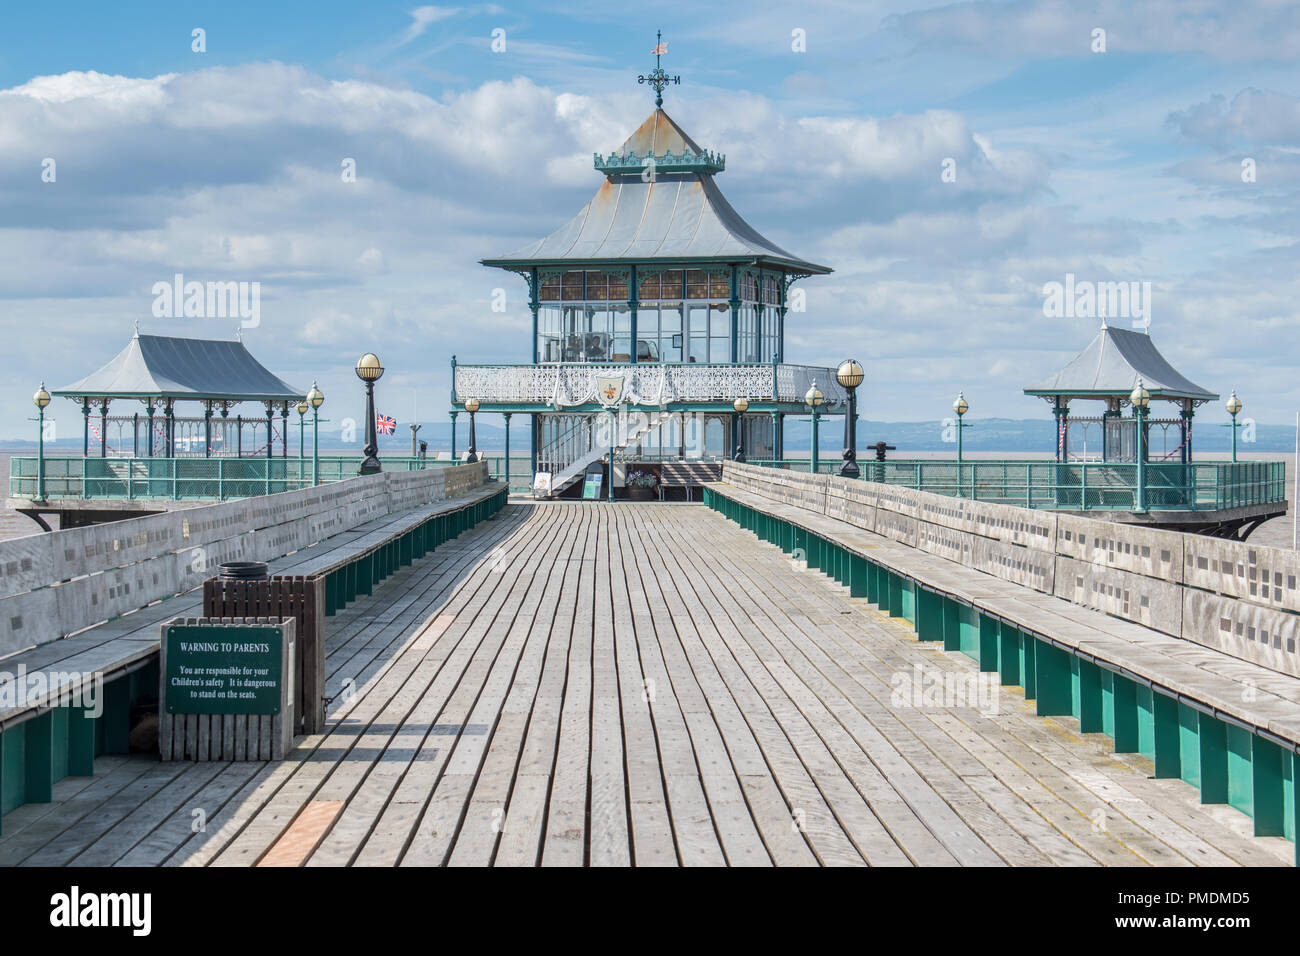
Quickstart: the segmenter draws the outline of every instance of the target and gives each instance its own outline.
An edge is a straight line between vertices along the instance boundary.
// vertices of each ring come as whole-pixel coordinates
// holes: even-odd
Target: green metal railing
[[[1136,463],[1087,462],[1062,463],[1039,460],[979,460],[971,461],[894,459],[883,462],[859,461],[860,478],[945,495],[1031,508],[1088,511],[1137,511],[1139,467]],[[1286,503],[1285,462],[1276,461],[1203,462],[1146,464],[1143,477],[1146,510],[1167,511],[1215,511],[1264,504]],[[781,460],[751,460],[749,464],[795,471],[809,471],[810,460],[787,459]],[[818,473],[838,474],[841,460],[819,461]]]
[[[45,457],[45,498],[115,499],[223,500],[278,493],[313,486],[313,464],[312,459],[280,458],[114,458]],[[34,457],[11,457],[9,495],[16,498],[36,499],[39,461]],[[361,456],[322,456],[319,460],[319,483],[329,483],[357,476]],[[381,460],[385,471],[411,471],[451,466],[455,462],[403,457],[386,457]]]

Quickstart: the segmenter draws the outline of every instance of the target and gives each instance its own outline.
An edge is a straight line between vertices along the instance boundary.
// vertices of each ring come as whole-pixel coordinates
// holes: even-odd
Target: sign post
[[[162,625],[159,741],[162,760],[280,760],[293,746],[295,623],[293,619],[246,618],[242,619],[178,618]]]

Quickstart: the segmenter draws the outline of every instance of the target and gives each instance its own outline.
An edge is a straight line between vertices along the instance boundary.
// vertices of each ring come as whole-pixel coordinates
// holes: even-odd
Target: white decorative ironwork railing
[[[472,396],[485,404],[546,404],[558,409],[597,402],[597,378],[616,376],[624,377],[624,401],[641,406],[664,406],[672,402],[731,401],[742,396],[751,401],[801,402],[814,380],[825,397],[827,409],[842,405],[846,397],[832,369],[799,365],[743,364],[598,364],[478,365],[456,365],[454,379],[454,396],[459,401]]]

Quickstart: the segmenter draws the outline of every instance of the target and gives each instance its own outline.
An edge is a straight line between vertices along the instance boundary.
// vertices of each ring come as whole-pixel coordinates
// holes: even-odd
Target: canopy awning
[[[117,356],[97,371],[77,382],[52,391],[52,395],[75,398],[106,398],[281,402],[300,400],[305,393],[281,380],[258,362],[240,341],[210,340],[137,334]]]
[[[1153,398],[1190,401],[1198,403],[1216,400],[1218,395],[1190,381],[1174,368],[1157,349],[1149,335],[1140,332],[1103,326],[1091,343],[1047,382],[1025,388],[1025,394],[1049,397],[1076,398],[1127,398],[1140,379]]]
[[[723,196],[710,171],[716,158],[703,152],[662,110],[657,110],[622,146],[619,155],[638,168],[637,172],[610,172],[596,194],[572,220],[551,234],[508,255],[483,260],[483,264],[510,269],[546,265],[595,265],[625,262],[661,262],[666,265],[699,262],[757,262],[788,271],[809,274],[828,274],[831,268],[807,261],[773,243],[748,224]],[[643,176],[638,164],[656,159],[654,176]]]

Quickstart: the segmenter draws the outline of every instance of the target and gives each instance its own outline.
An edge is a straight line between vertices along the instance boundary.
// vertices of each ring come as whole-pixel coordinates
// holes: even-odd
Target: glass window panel
[[[710,306],[711,317],[711,335],[720,336],[730,337],[730,306],[726,303],[715,303]]]
[[[659,319],[660,329],[660,353],[662,362],[681,363],[683,356],[682,319],[682,303],[661,303]]]
[[[545,301],[558,301],[560,297],[560,276],[551,276],[541,281],[539,287],[539,299]]]
[[[583,347],[584,341],[584,331],[582,327],[585,321],[581,307],[565,306],[564,311],[562,334],[562,362],[579,362],[584,361]]]
[[[562,282],[562,296],[565,301],[581,300],[582,296],[582,277],[580,272],[569,272],[564,275]]]
[[[561,360],[561,309],[554,307],[544,306],[539,308],[538,319],[538,339],[537,350],[538,360],[542,362],[557,362]]]
[[[640,285],[639,298],[643,300],[657,300],[660,296],[660,276],[656,274],[640,279]]]
[[[688,328],[691,334],[700,334],[707,335],[709,327],[708,322],[708,307],[702,303],[689,303],[687,307],[688,315]]]
[[[731,293],[729,276],[712,274],[709,277],[709,297],[714,298],[725,298],[729,299]]]
[[[660,361],[660,355],[658,345],[658,307],[654,304],[647,306],[643,304],[638,310],[637,323],[637,361],[656,362]]]
[[[631,362],[630,310],[626,306],[615,303],[611,303],[610,310],[612,318],[613,333],[610,360],[616,362]]]
[[[614,276],[609,276],[607,294],[609,299],[626,301],[629,297],[628,292],[628,283],[626,279],[621,278]]]
[[[707,274],[700,270],[687,270],[686,275],[686,297],[692,299],[704,299],[709,297],[709,286]]]
[[[670,270],[663,273],[661,279],[661,298],[682,298],[684,286],[684,270]]]

